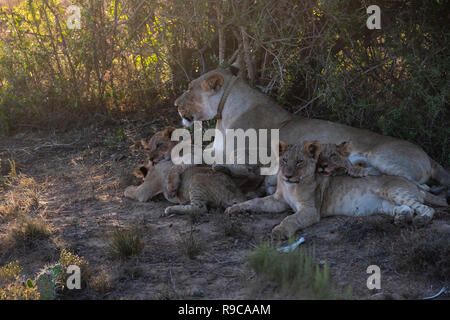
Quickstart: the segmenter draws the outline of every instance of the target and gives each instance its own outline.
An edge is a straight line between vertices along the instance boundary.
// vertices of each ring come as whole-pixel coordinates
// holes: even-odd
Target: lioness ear
[[[317,141],[314,141],[310,142],[304,142],[304,149],[308,155],[309,154],[312,157],[317,160],[322,150],[322,145]]]
[[[175,128],[170,126],[168,127],[167,127],[163,130],[162,135],[164,137],[170,139],[171,137],[172,132],[177,128]]]
[[[280,156],[284,154],[287,150],[289,146],[289,145],[280,140],[279,143],[279,154]]]
[[[342,143],[336,146],[336,150],[343,156],[347,157],[350,155],[351,149],[351,142],[349,141],[345,141],[347,142],[342,142]]]
[[[218,92],[223,85],[224,81],[224,78],[218,73],[211,75],[210,77],[202,82],[201,87],[206,91],[211,91]]]

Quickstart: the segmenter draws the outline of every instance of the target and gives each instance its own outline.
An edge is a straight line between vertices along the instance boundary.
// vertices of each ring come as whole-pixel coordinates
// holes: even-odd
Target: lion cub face
[[[357,165],[353,165],[348,158],[350,154],[351,150],[351,142],[344,142],[339,145],[329,144],[322,145],[322,150],[319,156],[317,167],[317,173],[326,176],[347,174],[352,177],[364,177],[368,175],[368,170],[365,168]]]
[[[175,128],[171,127],[167,127],[162,130],[157,132],[150,138],[148,142],[142,139],[141,143],[146,151],[148,160],[146,164],[140,166],[134,169],[133,174],[139,178],[145,178],[153,167],[155,165],[161,161],[170,159],[171,155],[171,151],[177,142],[171,140],[171,135]]]
[[[280,175],[283,180],[289,183],[297,183],[309,177],[314,176],[318,159],[322,147],[320,143],[316,141],[311,142],[306,142],[302,144],[287,146],[280,141],[280,152],[281,156],[280,161]]]
[[[220,98],[218,98],[216,103],[210,106],[210,98],[218,93],[224,84],[224,78],[218,71],[212,71],[190,82],[188,86],[188,90],[183,93],[174,103],[177,108],[179,113],[183,120],[183,125],[188,126],[192,125],[192,121],[201,121],[213,119],[216,115],[218,102]]]
[[[171,135],[175,128],[173,127],[166,127],[165,129],[157,132],[150,138],[148,142],[141,140],[141,144],[142,144],[147,154],[149,162],[152,164],[156,164],[161,161],[170,159],[171,155],[171,151],[177,142],[171,140]]]
[[[353,166],[348,159],[348,157],[350,154],[350,142],[344,142],[338,145],[332,144],[326,144],[322,145],[322,150],[319,156],[317,167],[317,172],[322,175],[329,176],[334,174],[341,169],[345,172]]]

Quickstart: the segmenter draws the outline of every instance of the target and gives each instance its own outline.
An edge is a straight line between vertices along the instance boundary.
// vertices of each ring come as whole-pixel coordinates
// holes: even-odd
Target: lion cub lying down
[[[173,128],[167,128],[156,133],[144,146],[148,153],[148,160],[147,164],[141,166],[135,171],[139,176],[143,177],[144,181],[140,186],[131,186],[127,187],[124,193],[125,197],[144,202],[149,200],[158,194],[163,193],[166,199],[171,202],[180,204],[188,202],[189,204],[170,206],[165,209],[165,214],[193,214],[202,213],[207,210],[207,206],[214,207],[221,207],[225,208],[239,202],[245,201],[246,199],[240,190],[229,176],[222,172],[217,172],[208,167],[196,166],[192,166],[174,165],[170,159],[170,152],[174,145],[170,139],[170,134]]]
[[[287,217],[271,231],[275,237],[288,237],[292,235],[298,230],[309,226],[319,221],[321,217],[338,215],[357,216],[365,216],[377,213],[383,213],[393,216],[396,223],[403,223],[411,220],[419,226],[431,221],[435,210],[423,204],[424,200],[437,205],[447,205],[442,200],[420,189],[413,183],[404,178],[396,176],[371,176],[356,178],[345,176],[325,176],[317,172],[318,161],[322,150],[322,145],[318,142],[306,142],[300,145],[286,146],[280,142],[280,168],[277,178],[277,189],[274,194],[266,197],[253,199],[227,208],[226,213],[233,213],[247,210],[257,212],[281,212],[291,208],[295,213]]]

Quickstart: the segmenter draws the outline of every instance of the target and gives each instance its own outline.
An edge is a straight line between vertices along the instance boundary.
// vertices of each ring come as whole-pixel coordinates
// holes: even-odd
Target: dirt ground
[[[254,289],[255,275],[246,264],[246,256],[250,250],[265,240],[270,240],[270,230],[289,214],[243,214],[237,218],[239,226],[233,233],[228,230],[222,213],[218,210],[209,212],[193,223],[188,216],[159,217],[168,203],[161,197],[147,203],[140,203],[123,198],[123,192],[126,186],[140,182],[130,174],[133,168],[145,159],[138,142],[168,124],[177,124],[166,120],[168,116],[156,116],[149,121],[121,121],[116,123],[102,120],[96,124],[62,133],[42,133],[30,129],[11,137],[3,137],[0,141],[0,159],[14,159],[20,172],[34,178],[43,188],[39,196],[39,206],[30,214],[42,217],[52,229],[52,236],[34,248],[16,247],[0,251],[0,266],[17,259],[28,277],[32,277],[46,264],[56,262],[60,249],[65,248],[85,259],[89,264],[91,280],[89,289],[72,292],[69,299],[213,299],[276,298],[283,297],[267,288]],[[416,233],[421,235],[432,234],[450,241],[450,209],[439,209],[432,224],[419,230],[395,227],[387,217],[354,218],[340,217],[324,219],[319,223],[296,234],[307,239],[303,246],[314,246],[318,263],[327,260],[330,266],[331,280],[337,289],[343,291],[350,285],[355,299],[379,298],[414,299],[432,295],[448,284],[445,276],[399,268],[397,250],[407,250],[404,246],[405,237]],[[145,245],[140,255],[127,261],[114,260],[108,252],[112,234],[116,227],[132,229],[141,234]],[[191,231],[203,244],[203,250],[194,260],[183,253],[180,239]],[[369,291],[366,286],[368,265],[377,264],[381,270],[381,290]],[[0,237],[6,235],[12,221],[0,221]],[[427,241],[427,237],[419,237],[418,242]],[[178,120],[174,114],[171,119]]]

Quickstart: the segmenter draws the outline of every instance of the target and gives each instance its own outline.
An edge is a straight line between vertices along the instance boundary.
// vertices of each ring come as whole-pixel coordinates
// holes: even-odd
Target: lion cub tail
[[[432,159],[430,157],[431,162],[432,170],[431,174],[432,178],[439,182],[441,184],[447,187],[450,187],[450,173],[445,170],[441,165]]]
[[[424,195],[424,202],[431,205],[442,207],[447,207],[448,205],[448,204],[445,198],[436,196],[426,191],[423,191]]]

